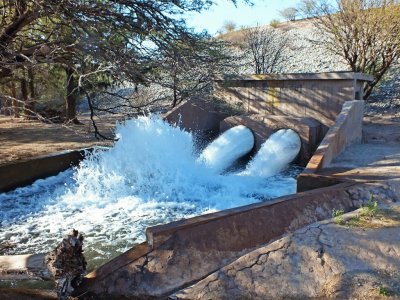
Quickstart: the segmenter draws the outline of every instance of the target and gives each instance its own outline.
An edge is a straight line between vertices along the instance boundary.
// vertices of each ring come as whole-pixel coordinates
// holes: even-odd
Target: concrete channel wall
[[[248,252],[278,238],[287,233],[314,222],[331,217],[333,209],[341,209],[346,212],[354,209],[369,201],[370,190],[377,187],[367,184],[345,183],[334,186],[283,197],[273,200],[170,223],[153,227],[147,229],[147,242],[131,249],[125,254],[106,264],[87,276],[83,284],[75,293],[89,295],[98,299],[111,299],[132,298],[147,299],[154,297],[159,297],[163,298],[180,289],[190,285]]]
[[[83,159],[86,152],[94,150],[91,148],[86,149],[66,151],[50,155],[35,158],[19,162],[2,165],[0,167],[0,192],[4,192],[33,183],[36,179],[41,179],[58,174],[58,173],[78,164]]]
[[[322,141],[304,170],[297,178],[297,191],[304,191],[310,189],[338,183],[337,179],[334,179],[321,176],[316,177],[315,174],[322,168],[327,166],[348,146],[354,143],[360,143],[362,139],[362,124],[364,109],[364,100],[354,100],[345,102],[341,111],[337,118],[335,123],[329,130]]]

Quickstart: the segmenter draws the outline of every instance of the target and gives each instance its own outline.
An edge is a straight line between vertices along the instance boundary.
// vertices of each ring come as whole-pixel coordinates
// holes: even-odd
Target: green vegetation
[[[380,288],[379,286],[379,294],[383,296],[389,296],[390,294],[389,289],[386,287],[381,286]]]
[[[340,209],[333,209],[332,213],[332,217],[335,223],[341,225],[346,225],[352,227],[375,228],[386,226],[391,226],[400,224],[400,215],[394,208],[390,209],[378,209],[378,202],[375,195],[371,193],[367,204],[361,207],[357,215],[350,218],[344,219],[344,211]]]
[[[353,227],[357,227],[358,223],[359,225],[360,220],[360,216],[357,215],[357,216],[350,218],[346,223],[348,226]]]
[[[345,225],[350,227],[373,228],[391,227],[396,226],[400,226],[400,208],[396,206],[388,208],[378,208],[378,202],[376,199],[376,195],[371,194],[367,204],[361,207],[356,215],[349,218],[344,218],[344,211],[340,209],[334,209],[332,212],[332,217],[335,223],[339,225]]]
[[[270,26],[274,28],[277,28],[279,26],[280,22],[279,20],[275,19],[274,19],[270,21]]]
[[[344,221],[343,217],[344,211],[340,209],[339,210],[335,209],[333,209],[332,214],[333,220],[334,218],[335,223],[340,225],[344,223]]]
[[[375,216],[378,211],[378,203],[375,199],[374,201],[374,196],[375,195],[371,194],[367,205],[362,207],[361,209],[360,216],[365,217],[371,218]]]

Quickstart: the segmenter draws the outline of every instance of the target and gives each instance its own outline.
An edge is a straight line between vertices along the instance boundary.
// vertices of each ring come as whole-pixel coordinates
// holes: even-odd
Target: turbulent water
[[[286,168],[288,163],[293,161],[298,154],[301,147],[301,140],[297,133],[290,129],[281,129],[270,136],[262,145],[256,155],[248,165],[246,169],[243,173],[245,175],[249,175],[263,177],[269,177],[282,171]]]
[[[213,170],[217,173],[221,173],[228,168],[239,158],[247,154],[254,146],[254,136],[250,129],[242,125],[238,125],[226,131],[204,149],[200,155],[199,160],[204,162],[208,168]]]
[[[0,194],[0,252],[9,254],[46,252],[53,248],[71,228],[76,228],[85,234],[85,254],[89,259],[92,267],[105,261],[144,240],[144,231],[146,227],[224,209],[248,204],[295,192],[295,180],[292,174],[281,174],[271,177],[272,173],[260,173],[258,168],[250,167],[241,172],[221,175],[208,165],[195,148],[192,135],[168,124],[156,117],[143,117],[117,125],[117,135],[119,139],[111,149],[99,149],[88,155],[78,168],[68,170],[56,176],[37,181],[30,186],[17,189],[11,192]],[[250,166],[258,163],[254,161]]]

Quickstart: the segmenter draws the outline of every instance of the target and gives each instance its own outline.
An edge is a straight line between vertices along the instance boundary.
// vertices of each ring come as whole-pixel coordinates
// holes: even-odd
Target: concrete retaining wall
[[[310,176],[322,168],[327,166],[349,145],[355,143],[360,143],[362,138],[362,124],[364,108],[364,100],[356,100],[354,101],[348,101],[344,103],[341,113],[338,116],[334,125],[329,130],[304,170],[297,178],[297,191],[304,191],[313,188],[321,187],[330,182],[338,182],[337,179],[329,179],[321,177],[321,185],[317,185],[317,182],[315,176]]]
[[[58,173],[67,169],[74,165],[78,165],[80,161],[84,158],[85,151],[90,151],[93,149],[85,149],[81,150],[74,150],[62,152],[57,154],[34,158],[30,160],[7,164],[0,166],[0,192],[4,192],[26,185],[33,183],[35,180],[44,178],[58,174]]]
[[[90,274],[77,293],[85,293],[100,299],[113,299],[141,297],[164,297],[199,280],[244,254],[287,233],[319,220],[330,218],[333,209],[351,210],[367,202],[373,185],[349,183],[279,198],[274,200],[219,212],[158,226],[147,228],[147,243],[134,248],[118,262],[117,268],[114,260]],[[141,252],[142,256],[138,258]]]
[[[364,82],[372,80],[371,76],[362,73],[342,72],[337,72],[333,73],[295,74],[281,74],[238,76],[226,76],[215,81],[214,90],[214,96],[237,106],[241,106],[247,113],[260,114],[285,115],[296,117],[312,117],[328,127],[333,125],[337,116],[341,110],[343,103],[350,99],[362,99],[363,95],[362,89]]]
[[[301,118],[285,116],[245,115],[247,116],[234,116],[224,119],[220,124],[220,133],[232,127],[239,125],[243,125],[249,128],[253,131],[255,138],[255,149],[258,150],[263,142],[273,133],[280,129],[287,128],[294,130],[299,134],[302,142],[302,147],[298,156],[297,163],[303,166],[307,164],[322,138],[321,128],[321,124],[317,121],[311,118]]]
[[[218,134],[219,130],[219,123],[231,114],[223,113],[213,110],[212,105],[205,101],[197,101],[190,101],[182,103],[164,115],[164,119],[171,124],[174,124],[187,131],[194,132],[202,138],[208,139]]]

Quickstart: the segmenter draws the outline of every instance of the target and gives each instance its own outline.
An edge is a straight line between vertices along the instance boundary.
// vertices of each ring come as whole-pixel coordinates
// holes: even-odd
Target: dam
[[[152,142],[148,142],[149,148],[138,149],[134,143],[123,144],[125,128],[120,128],[122,141],[113,152],[124,158],[119,162],[113,161],[105,151],[97,151],[84,162],[90,170],[76,173],[75,178],[82,178],[81,192],[85,193],[106,186],[106,191],[99,192],[104,199],[115,199],[114,191],[122,186],[122,202],[116,205],[117,209],[127,203],[133,184],[124,182],[124,178],[134,178],[147,193],[146,208],[154,205],[149,198],[161,196],[171,198],[172,202],[161,202],[157,214],[161,215],[170,209],[176,214],[177,218],[163,221],[174,221],[164,225],[149,224],[145,224],[139,229],[146,232],[145,241],[130,249],[87,275],[82,286],[76,291],[76,295],[86,294],[106,297],[165,297],[201,279],[264,243],[313,222],[330,217],[333,209],[339,207],[348,212],[361,204],[367,199],[350,196],[359,186],[353,182],[330,181],[307,175],[313,164],[318,168],[324,164],[317,159],[322,155],[327,164],[348,146],[361,141],[362,101],[355,100],[357,92],[353,89],[353,97],[341,92],[340,105],[329,104],[332,110],[319,119],[317,114],[304,112],[291,116],[288,111],[280,115],[263,114],[259,109],[252,114],[229,116],[208,111],[201,104],[194,102],[183,104],[164,116],[167,121],[191,132],[198,132],[210,147],[203,155],[200,149],[193,157],[193,151],[181,152],[158,146],[172,144],[180,149],[193,149],[193,142],[187,143],[187,136],[181,140],[176,136],[186,136],[185,131],[178,131],[156,121],[150,135],[159,137]],[[288,133],[289,149],[295,149],[284,164],[294,159],[297,164],[307,167],[297,183],[297,190],[306,191],[295,195],[296,181],[292,178],[298,175],[285,174],[279,178],[259,166],[265,163],[270,164],[274,153],[269,146],[264,152],[263,145],[274,139],[274,133]],[[217,135],[242,126],[234,140],[241,136],[246,150],[252,158],[249,163],[230,170],[231,161],[228,154],[222,155],[214,162],[206,156]],[[236,84],[245,86],[245,94],[250,95],[251,85],[259,85],[264,92],[268,90],[268,82],[261,84],[253,78],[248,82],[227,83],[230,93]],[[318,76],[342,82],[357,82],[358,74],[352,77],[347,74],[331,75]],[[138,124],[128,124],[126,131],[139,130],[135,135],[141,143],[145,139]],[[90,203],[106,207],[105,203],[94,201],[89,193],[84,197]],[[148,166],[141,166],[148,154],[155,162]],[[126,170],[128,175],[121,178],[115,170]],[[110,224],[119,222],[104,214],[101,221],[113,220]],[[267,152],[269,159],[257,158],[257,154]],[[283,186],[286,190],[292,184],[291,191],[276,194]],[[245,127],[251,129],[255,144],[250,143],[251,138]],[[122,223],[123,227],[135,230],[131,223]],[[220,166],[215,163],[225,159],[230,163]],[[278,146],[275,153],[290,152]],[[276,108],[280,106],[276,99],[269,104]],[[126,153],[139,153],[137,157],[127,157]],[[143,176],[137,173],[138,168],[146,170]],[[153,121],[141,120],[152,128]],[[147,178],[154,178],[158,185],[153,185]],[[78,202],[72,212],[79,214]],[[225,177],[221,182],[216,180],[216,176]],[[166,154],[166,158],[159,159],[160,153]],[[315,76],[309,80],[324,80]],[[170,132],[164,137],[158,135],[164,132]],[[258,172],[258,179],[250,175]],[[186,216],[178,215],[184,211],[188,212]],[[142,216],[149,217],[143,209]],[[200,188],[194,185],[200,180]],[[269,192],[270,184],[276,184]],[[278,97],[279,93],[273,92],[274,97]],[[290,76],[283,80],[294,80]],[[118,238],[116,233],[110,240]],[[204,172],[208,168],[211,173]],[[100,230],[106,231],[107,226]]]

